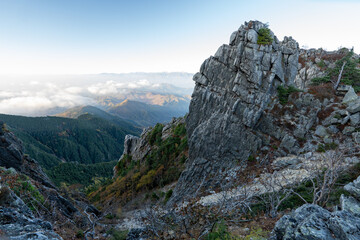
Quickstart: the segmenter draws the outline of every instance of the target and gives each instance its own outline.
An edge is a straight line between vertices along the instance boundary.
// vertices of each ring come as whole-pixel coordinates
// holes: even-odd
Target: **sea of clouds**
[[[142,79],[137,80],[131,79],[126,79],[112,75],[108,75],[49,76],[0,76],[1,83],[0,92],[0,113],[6,114],[30,116],[41,116],[55,114],[64,111],[65,109],[81,105],[97,105],[96,98],[102,96],[114,96],[132,91],[147,91],[183,95],[190,94],[192,89],[192,83],[190,74],[184,76],[183,82],[180,77],[175,75],[175,81],[171,81],[171,74],[166,76],[163,80],[159,79],[154,80]],[[190,86],[186,89],[182,86]]]

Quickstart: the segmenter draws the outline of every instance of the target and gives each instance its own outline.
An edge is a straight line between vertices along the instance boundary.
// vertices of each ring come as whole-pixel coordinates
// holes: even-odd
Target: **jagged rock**
[[[350,122],[352,126],[355,126],[359,124],[360,120],[360,113],[357,113],[350,116]]]
[[[346,110],[353,114],[354,113],[356,113],[360,111],[360,100],[358,97],[358,100],[353,101],[349,103],[347,108]]]
[[[340,84],[336,90],[337,94],[337,95],[341,95],[344,96],[350,91],[351,91],[352,86],[348,85],[341,84],[341,86]]]
[[[358,217],[360,217],[360,204],[355,198],[351,197],[347,197],[343,195],[341,195],[340,200],[341,209],[350,213]]]
[[[335,68],[335,62],[345,56],[348,52],[342,49],[335,51],[326,51],[322,49],[300,49],[299,59],[298,70],[295,80],[295,84],[297,88],[304,89],[312,83],[312,79],[326,76],[326,72],[325,69],[330,68]],[[349,85],[339,85],[337,91],[337,95],[345,95],[349,89]],[[359,55],[355,54],[352,56],[356,59],[359,59]]]
[[[355,132],[351,134],[353,135],[352,136],[355,143],[359,144],[360,142],[360,132]]]
[[[327,129],[330,133],[335,134],[339,132],[340,130],[334,125],[329,125],[331,126],[327,127]]]
[[[17,239],[21,240],[32,239],[47,240],[45,239],[57,240],[62,239],[59,235],[54,232],[51,223],[35,218],[30,209],[25,205],[23,201],[14,194],[9,188],[5,187],[0,187],[0,221],[1,239]]]
[[[355,130],[355,128],[351,126],[346,126],[342,132],[344,135],[351,135]]]
[[[341,124],[342,125],[347,123],[350,119],[350,115],[348,111],[341,109],[340,110],[336,110],[331,113],[322,123],[322,125],[326,126],[333,125]]]
[[[147,235],[146,234],[146,229],[144,228],[131,228],[127,236],[126,240],[143,240],[148,239]]]
[[[324,137],[328,135],[327,129],[323,126],[322,125],[318,125],[316,129],[315,134],[316,135],[320,137]]]
[[[326,240],[336,240],[351,239],[355,240],[360,238],[360,218],[347,211],[337,211],[332,213],[317,205],[305,204],[290,214],[284,216],[277,222],[270,238],[272,240],[299,240],[303,239]]]
[[[353,88],[351,86],[348,91],[344,97],[342,101],[342,103],[349,104],[349,103],[354,101],[358,99],[358,97]]]
[[[347,184],[347,185],[344,186],[344,189],[349,192],[355,197],[360,199],[360,175],[357,179],[352,182]]]
[[[286,167],[290,169],[291,169],[291,166],[295,166],[296,165],[302,161],[299,157],[295,156],[286,156],[288,157],[283,157],[275,159],[272,163],[273,168],[274,170],[278,170],[282,169]]]
[[[16,138],[14,134],[8,131],[2,131],[0,134],[0,166],[8,168],[13,168],[17,171],[26,175],[48,187],[55,188],[53,184],[43,171],[37,162],[28,156],[24,154],[24,149],[21,141]],[[0,122],[0,128],[3,128],[4,123]]]
[[[351,193],[355,197],[347,197],[343,195],[340,198],[341,210],[331,212],[317,205],[307,204],[300,207],[288,215],[283,216],[277,223],[271,235],[270,240],[311,239],[327,240],[328,239],[340,240],[347,239],[360,239],[360,202],[356,199],[360,199],[360,175],[358,178],[349,184],[345,185],[344,189]]]
[[[205,186],[211,184],[215,186],[222,177],[221,169],[231,168],[239,160],[245,162],[251,153],[255,152],[263,146],[264,139],[255,132],[264,129],[277,131],[276,127],[266,128],[261,124],[272,125],[261,120],[264,116],[264,110],[268,108],[273,96],[277,95],[277,86],[281,84],[286,86],[293,85],[297,73],[299,49],[296,41],[289,37],[280,42],[271,31],[274,41],[268,45],[258,45],[256,41],[259,29],[267,27],[262,22],[252,21],[242,26],[230,36],[230,44],[221,46],[214,56],[207,59],[202,65],[199,73],[195,74],[194,79],[196,83],[189,109],[189,114],[186,120],[189,146],[189,158],[186,169],[181,175],[172,198],[169,203],[180,200],[183,196],[193,194],[198,187],[201,179],[211,176],[216,176],[205,183]],[[293,146],[283,144],[284,149],[296,147],[294,142]],[[281,133],[279,137],[283,138],[287,134]]]

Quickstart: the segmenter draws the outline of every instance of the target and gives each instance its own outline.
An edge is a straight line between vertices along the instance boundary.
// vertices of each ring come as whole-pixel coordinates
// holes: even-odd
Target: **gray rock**
[[[328,135],[327,129],[323,126],[321,125],[319,125],[316,127],[315,134],[316,135],[320,137],[324,137]]]
[[[218,50],[215,55],[205,60],[200,69],[199,73],[195,74],[194,79],[196,83],[189,109],[189,114],[186,120],[189,148],[189,157],[185,171],[181,174],[169,204],[181,201],[195,193],[200,184],[199,179],[207,179],[203,186],[216,186],[225,180],[221,170],[235,167],[236,162],[245,163],[250,155],[265,145],[269,140],[260,133],[266,132],[283,141],[282,147],[290,152],[297,152],[296,140],[290,135],[284,138],[286,134],[273,124],[273,117],[267,122],[264,110],[271,107],[273,99],[277,94],[277,87],[281,84],[287,86],[294,85],[294,80],[297,73],[299,49],[297,42],[291,38],[284,38],[284,42],[279,42],[275,37],[271,45],[261,46],[257,44],[257,30],[267,26],[257,20],[247,23],[231,36],[230,45],[222,45]],[[312,98],[311,94],[303,94],[303,98],[308,100],[301,104],[322,105],[319,101]],[[306,129],[311,128],[313,122],[305,121],[300,125]],[[310,116],[315,116],[315,123],[317,111],[313,111]],[[297,133],[303,137],[307,130]],[[286,143],[284,139],[289,139]]]
[[[291,166],[295,166],[296,165],[302,161],[299,157],[295,156],[289,156],[287,157],[283,157],[275,159],[272,163],[273,169],[275,170],[279,170],[290,166],[291,169]]]
[[[352,132],[353,141],[354,139],[355,143],[360,144],[360,132],[355,132],[353,134]]]
[[[324,137],[323,141],[325,142],[323,143],[329,144],[334,142],[333,139],[327,136],[325,137]]]
[[[349,103],[348,104],[347,111],[348,111],[353,114],[354,113],[356,113],[360,111],[360,99],[353,101]]]
[[[340,130],[334,125],[329,125],[331,126],[327,127],[327,129],[330,133],[335,134],[339,132]]]
[[[352,182],[347,184],[347,185],[344,186],[344,189],[350,193],[355,197],[359,199],[360,199],[360,175],[357,179]]]
[[[342,132],[344,135],[351,135],[355,130],[355,128],[351,126],[346,126]]]
[[[280,145],[280,148],[283,148],[290,152],[293,152],[293,149],[297,141],[293,136],[287,134],[283,139]]]
[[[0,221],[1,239],[25,239],[43,239],[58,240],[62,239],[59,235],[54,232],[52,226],[49,222],[39,219],[35,218],[31,211],[20,198],[17,197],[9,188],[5,187],[1,187],[0,190],[1,194],[0,201]]]
[[[350,116],[350,122],[352,126],[355,126],[359,124],[360,122],[360,113],[357,113]]]
[[[349,104],[349,103],[354,101],[358,99],[358,97],[353,88],[351,86],[350,88],[344,97],[342,101],[342,103]]]
[[[356,198],[351,197],[347,197],[343,195],[341,195],[340,200],[341,209],[350,213],[358,217],[360,217],[360,202],[355,199]]]
[[[290,214],[284,216],[277,222],[270,238],[272,240],[282,239],[283,240],[300,240],[304,239],[325,240],[336,240],[351,239],[355,240],[360,238],[360,218],[347,211],[337,211],[332,213],[325,209],[324,209],[317,205],[305,204]]]

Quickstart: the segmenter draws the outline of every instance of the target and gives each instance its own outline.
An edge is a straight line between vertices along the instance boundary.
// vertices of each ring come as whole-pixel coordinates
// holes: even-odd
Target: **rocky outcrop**
[[[152,127],[148,128],[144,128],[144,129],[140,137],[135,136],[131,135],[126,135],[124,143],[124,151],[122,156],[121,156],[119,161],[125,157],[123,156],[131,156],[131,159],[135,161],[143,161],[148,154],[149,154],[154,147],[150,144],[149,139],[149,134],[151,133]],[[185,120],[184,118],[173,118],[170,122],[164,125],[162,129],[161,137],[163,140],[167,138],[172,135],[174,127],[180,124],[183,124]],[[115,166],[114,173],[114,177],[118,174]]]
[[[360,202],[356,199],[360,199],[360,177],[353,182],[346,185],[345,190],[349,191],[354,197],[341,195],[340,204],[341,210],[331,212],[317,205],[306,204],[292,212],[291,214],[283,216],[277,223],[272,233],[271,240],[285,240],[310,239],[325,240],[360,239]]]
[[[344,48],[336,51],[326,51],[320,48],[321,49],[301,49],[299,55],[298,71],[294,80],[296,87],[300,89],[304,89],[310,85],[313,78],[324,77],[326,74],[325,70],[329,68],[335,67],[335,62],[344,57],[348,53],[348,49]],[[359,59],[360,55],[354,54],[352,57],[355,59]]]
[[[13,168],[17,171],[24,174],[46,186],[52,188],[56,188],[50,180],[42,170],[40,166],[35,160],[31,159],[28,155],[24,154],[24,149],[21,141],[11,132],[6,129],[6,125],[0,121],[0,166],[8,168]]]
[[[245,164],[248,157],[262,147],[264,139],[256,132],[264,126],[259,126],[259,122],[262,122],[264,111],[271,105],[272,99],[277,93],[277,86],[281,84],[287,86],[293,85],[297,73],[299,50],[298,43],[290,37],[285,37],[281,43],[271,31],[273,42],[268,45],[258,45],[257,41],[259,29],[268,27],[264,24],[257,21],[246,23],[231,35],[229,45],[224,45],[219,48],[215,55],[207,59],[202,65],[199,72],[194,75],[196,85],[193,93],[188,116],[186,120],[189,142],[189,159],[186,170],[181,175],[174,194],[173,202],[179,201],[183,196],[193,194],[199,186],[200,179],[207,179],[204,184],[215,186],[218,179],[224,176],[224,170],[233,167],[235,163],[239,161]]]
[[[33,239],[45,240],[47,239],[55,240],[63,239],[53,231],[53,228],[51,223],[34,217],[33,213],[23,201],[18,197],[8,188],[3,186],[4,187],[0,187],[0,239],[20,239],[24,240],[29,239]]]

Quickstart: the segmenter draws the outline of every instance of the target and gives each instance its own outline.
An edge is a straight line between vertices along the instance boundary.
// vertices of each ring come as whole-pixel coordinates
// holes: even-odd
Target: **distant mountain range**
[[[121,94],[113,94],[113,95],[97,97],[96,100],[97,102],[96,107],[92,106],[76,106],[54,116],[72,118],[76,118],[83,114],[87,113],[98,116],[105,119],[113,121],[117,121],[118,117],[143,127],[153,126],[157,123],[169,122],[174,117],[184,116],[188,112],[188,108],[190,101],[190,96],[181,96],[173,94],[164,94],[142,91],[132,91]]]

